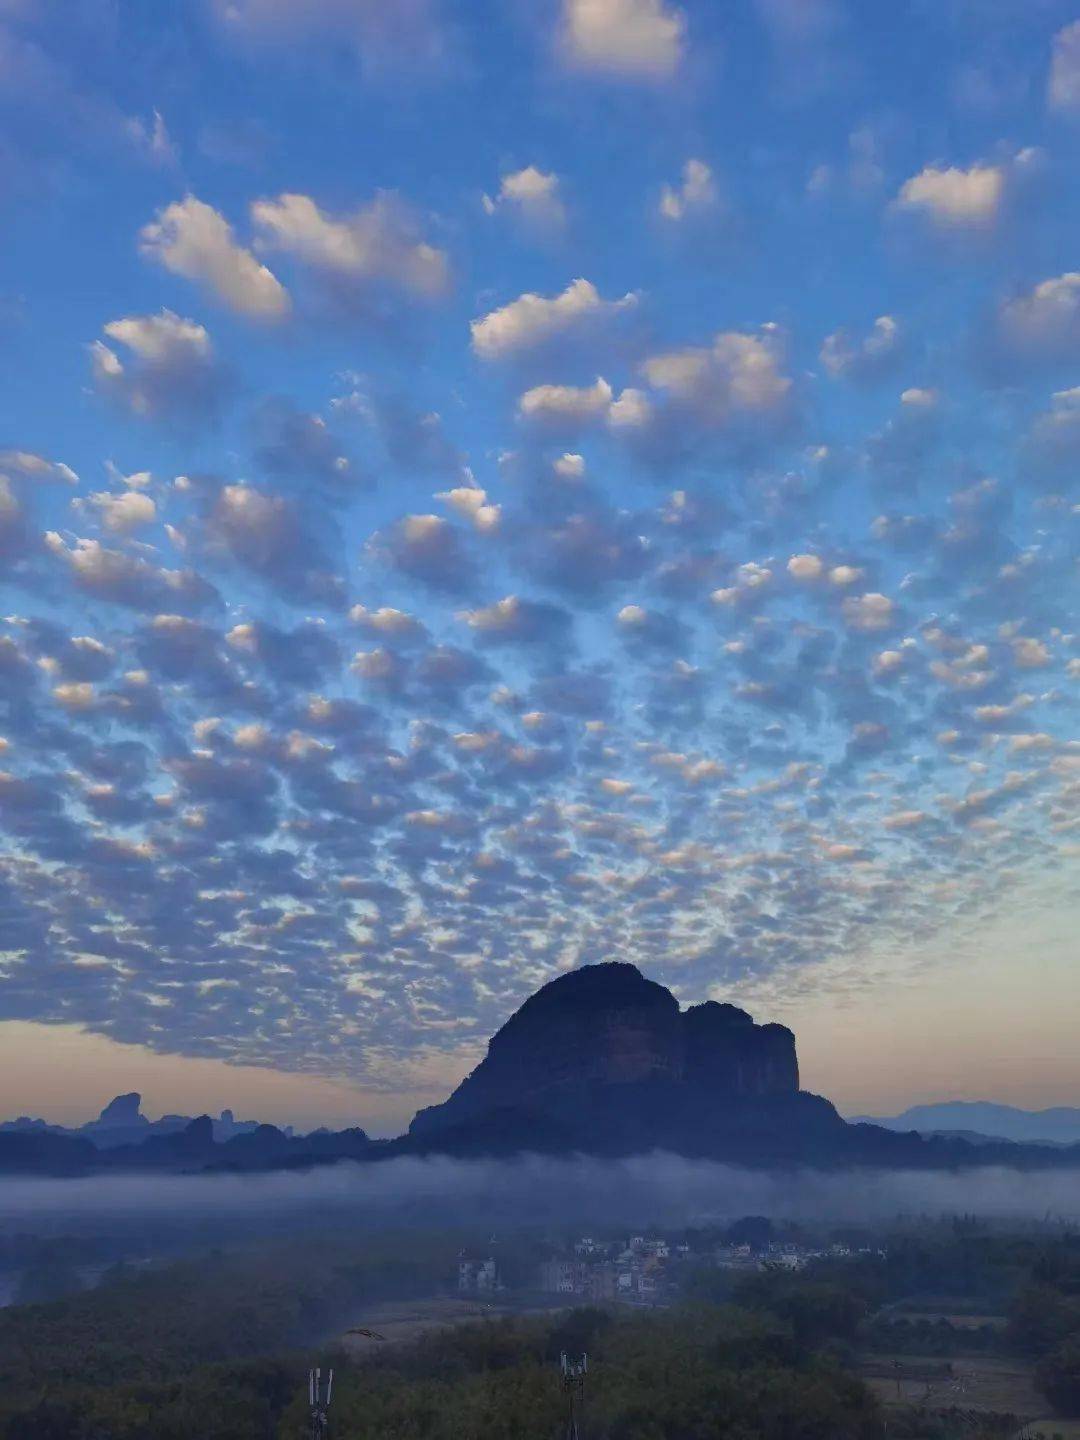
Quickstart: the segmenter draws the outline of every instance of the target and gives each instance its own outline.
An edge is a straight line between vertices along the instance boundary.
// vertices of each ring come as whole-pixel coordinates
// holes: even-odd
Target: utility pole
[[[310,1440],[327,1440],[329,1433],[328,1411],[331,1397],[333,1378],[333,1369],[328,1369],[324,1396],[322,1382],[322,1370],[317,1368],[309,1371]]]
[[[560,1367],[562,1387],[567,1397],[567,1419],[566,1440],[581,1440],[582,1434],[579,1423],[584,1403],[584,1387],[587,1370],[587,1357],[584,1353],[579,1359],[571,1360],[564,1351],[560,1359]]]

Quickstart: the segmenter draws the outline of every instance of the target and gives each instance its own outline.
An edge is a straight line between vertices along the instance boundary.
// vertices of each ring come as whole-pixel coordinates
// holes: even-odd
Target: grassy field
[[[976,1330],[988,1326],[994,1329],[1004,1329],[1007,1324],[1007,1319],[1004,1315],[956,1313],[941,1311],[914,1311],[897,1312],[897,1318],[901,1318],[914,1324],[923,1321],[935,1324],[943,1320],[955,1328],[962,1330]]]
[[[1015,1440],[1039,1440],[1041,1436],[1046,1440],[1080,1440],[1080,1419],[1067,1419],[1050,1418],[1033,1420],[1027,1423],[1017,1433]]]
[[[1045,1402],[1033,1388],[1031,1367],[1020,1360],[965,1357],[944,1361],[939,1357],[929,1357],[880,1355],[866,1358],[860,1367],[860,1375],[885,1404],[921,1405],[931,1409],[956,1408],[1013,1415],[1022,1420],[1033,1419],[1045,1412]]]
[[[1005,1319],[1001,1311],[987,1311],[987,1300],[923,1292],[887,1306],[885,1311],[910,1319],[926,1317],[936,1318],[943,1317],[954,1320],[960,1317],[982,1320]]]
[[[550,1306],[538,1305],[526,1309],[497,1299],[490,1301],[468,1297],[435,1296],[421,1300],[375,1303],[354,1320],[352,1325],[376,1332],[377,1338],[346,1332],[342,1339],[342,1347],[348,1354],[359,1357],[366,1356],[386,1344],[404,1344],[413,1342],[426,1333],[512,1314],[536,1314],[567,1309],[566,1300],[553,1297]]]

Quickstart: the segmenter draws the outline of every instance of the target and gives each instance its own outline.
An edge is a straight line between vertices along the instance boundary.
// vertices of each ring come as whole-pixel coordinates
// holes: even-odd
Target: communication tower
[[[323,1391],[322,1372],[320,1368],[309,1370],[310,1440],[327,1440],[329,1433],[328,1412],[331,1398],[333,1379],[333,1369],[326,1371],[325,1395]]]
[[[581,1440],[582,1432],[580,1427],[581,1415],[584,1404],[584,1389],[587,1370],[587,1357],[584,1353],[578,1359],[570,1359],[564,1351],[560,1358],[560,1368],[562,1387],[567,1399],[567,1419],[566,1440]]]

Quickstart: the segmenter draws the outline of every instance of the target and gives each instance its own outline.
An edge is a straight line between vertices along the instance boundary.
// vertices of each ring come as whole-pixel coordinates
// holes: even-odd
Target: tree
[[[15,1290],[13,1301],[14,1305],[44,1304],[59,1300],[80,1292],[85,1288],[82,1279],[73,1267],[60,1261],[46,1261],[24,1271]]]
[[[764,1250],[774,1237],[775,1228],[771,1218],[760,1216],[745,1216],[733,1223],[728,1229],[725,1237],[728,1244],[735,1245],[748,1245],[755,1250]]]
[[[1058,1413],[1071,1416],[1080,1414],[1080,1331],[1070,1336],[1040,1361],[1036,1368],[1035,1377],[1036,1385]]]

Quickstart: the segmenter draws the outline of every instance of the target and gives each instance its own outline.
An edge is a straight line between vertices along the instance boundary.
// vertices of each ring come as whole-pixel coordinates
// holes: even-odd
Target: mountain
[[[86,1173],[93,1169],[99,1153],[89,1141],[71,1138],[38,1129],[8,1131],[0,1134],[0,1174],[25,1174],[55,1176],[68,1176]]]
[[[983,1101],[950,1101],[914,1106],[896,1116],[883,1118],[861,1117],[852,1123],[867,1123],[893,1130],[918,1132],[922,1134],[943,1133],[960,1134],[977,1141],[996,1139],[1022,1143],[1036,1143],[1070,1145],[1080,1143],[1080,1107],[1056,1107],[1038,1111],[1029,1111],[1006,1105]]]
[[[151,1123],[141,1112],[141,1095],[137,1092],[130,1092],[116,1097],[103,1108],[97,1120],[86,1123],[77,1133],[101,1148],[108,1148],[139,1143],[151,1133]]]
[[[515,1108],[579,1125],[584,1110],[622,1110],[631,1096],[689,1100],[707,1095],[714,1100],[789,1097],[800,1093],[794,1035],[779,1025],[758,1026],[745,1011],[711,1002],[682,1011],[670,991],[645,977],[631,964],[611,963],[583,967],[549,982],[527,1000],[490,1041],[486,1057],[444,1103],[418,1112],[409,1129],[414,1138],[436,1137],[497,1109]]]
[[[0,1174],[73,1175],[138,1171],[206,1172],[211,1171],[258,1171],[308,1167],[345,1159],[366,1160],[379,1153],[380,1142],[371,1142],[363,1130],[356,1128],[337,1133],[325,1132],[299,1138],[271,1125],[259,1125],[223,1141],[215,1139],[215,1122],[205,1115],[188,1121],[181,1129],[152,1133],[138,1143],[123,1143],[101,1148],[81,1137],[35,1129],[0,1131]]]
[[[0,1133],[33,1133],[89,1140],[98,1150],[127,1149],[139,1146],[153,1138],[180,1134],[191,1126],[193,1117],[176,1114],[167,1114],[152,1122],[141,1113],[142,1098],[140,1092],[130,1092],[113,1098],[102,1110],[98,1118],[74,1130],[25,1116],[0,1123]],[[260,1128],[257,1121],[237,1121],[232,1111],[225,1108],[218,1119],[211,1121],[214,1141],[226,1142],[238,1136],[250,1134]],[[286,1127],[280,1133],[292,1137],[292,1127]]]
[[[418,1112],[400,1149],[461,1154],[501,1154],[524,1150],[622,1155],[657,1149],[748,1163],[821,1163],[858,1158],[902,1162],[925,1152],[923,1142],[867,1126],[848,1126],[828,1101],[800,1089],[794,1035],[782,1025],[757,1023],[735,1006],[709,1002],[682,1010],[673,994],[626,963],[585,966],[551,981],[528,999],[490,1041],[486,1057],[444,1103]]]
[[[131,1092],[116,1097],[103,1108],[96,1122],[90,1122],[89,1128],[113,1129],[117,1128],[144,1127],[150,1123],[141,1113],[141,1093]]]
[[[234,1171],[289,1169],[351,1160],[372,1163],[404,1155],[507,1156],[518,1154],[625,1156],[658,1151],[760,1167],[858,1167],[934,1169],[982,1165],[1030,1168],[1080,1166],[1080,1144],[1028,1144],[982,1134],[986,1115],[970,1115],[968,1107],[928,1107],[951,1134],[918,1134],[923,1111],[911,1111],[887,1123],[845,1122],[828,1100],[801,1089],[794,1034],[781,1024],[760,1024],[737,1006],[708,1002],[682,1009],[672,993],[625,963],[587,965],[551,981],[526,1000],[490,1040],[485,1058],[442,1104],[418,1111],[405,1137],[372,1142],[360,1128],[298,1137],[269,1125],[238,1125],[231,1116],[144,1120],[137,1093],[120,1097],[81,1132],[57,1132],[29,1120],[0,1134],[0,1172],[63,1174],[143,1170]]]

